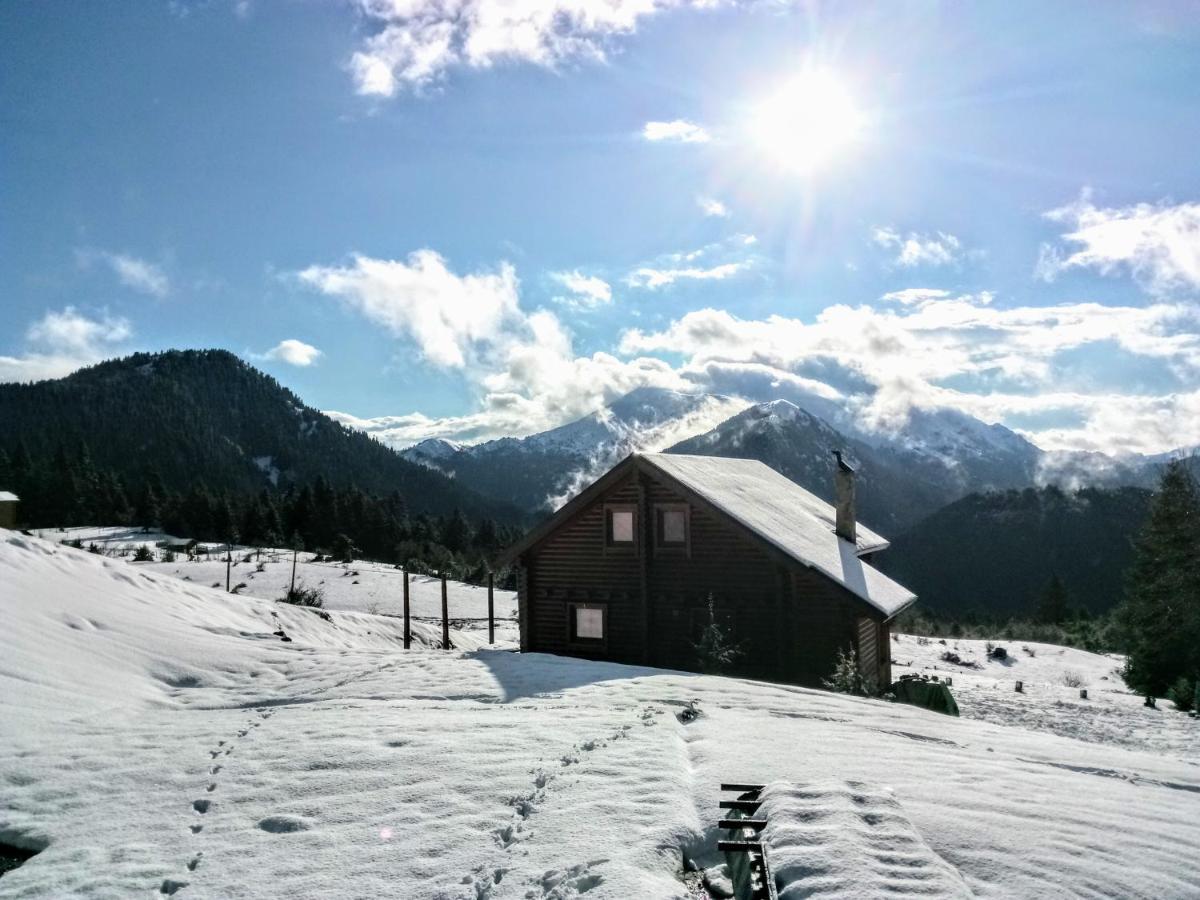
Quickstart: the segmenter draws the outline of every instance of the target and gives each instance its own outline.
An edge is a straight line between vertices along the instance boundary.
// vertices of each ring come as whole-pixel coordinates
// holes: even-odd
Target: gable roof
[[[505,555],[510,559],[531,548],[634,467],[641,468],[692,495],[789,559],[818,571],[839,584],[889,618],[917,599],[913,593],[860,559],[859,555],[885,548],[888,541],[860,525],[854,545],[834,533],[836,514],[834,507],[758,460],[734,458],[653,453],[629,456],[560,509],[555,515],[532,531]]]
[[[7,502],[18,501],[19,499],[15,494],[5,491],[0,491],[0,502]]]

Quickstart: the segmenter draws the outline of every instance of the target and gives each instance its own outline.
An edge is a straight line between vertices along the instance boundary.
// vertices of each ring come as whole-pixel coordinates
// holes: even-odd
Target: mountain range
[[[408,459],[447,474],[481,493],[527,509],[552,509],[633,449],[695,454],[758,458],[825,499],[832,497],[832,449],[842,449],[859,471],[859,505],[864,522],[892,534],[909,527],[941,507],[971,493],[1009,490],[1050,484],[1072,489],[1080,487],[1152,486],[1166,456],[1115,459],[1096,453],[1048,453],[1001,424],[988,424],[958,411],[913,409],[904,425],[894,431],[872,429],[857,421],[852,412],[817,397],[811,405],[824,411],[824,416],[783,398],[757,403],[711,394],[688,394],[646,386],[573,423],[527,437],[499,439],[471,445],[431,438],[400,451]]]

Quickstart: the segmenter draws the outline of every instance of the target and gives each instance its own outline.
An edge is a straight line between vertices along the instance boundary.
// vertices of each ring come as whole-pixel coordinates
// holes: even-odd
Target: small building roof
[[[19,497],[13,493],[5,491],[0,491],[0,502],[15,502],[19,501]]]
[[[835,534],[836,511],[834,507],[758,460],[654,453],[644,454],[641,458],[798,562],[822,572],[890,618],[917,598],[913,593],[860,559],[859,555],[888,547],[888,541],[859,524],[856,545]]]

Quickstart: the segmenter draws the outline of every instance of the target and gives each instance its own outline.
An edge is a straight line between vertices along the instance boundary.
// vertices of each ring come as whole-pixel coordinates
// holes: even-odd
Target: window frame
[[[604,504],[603,526],[604,530],[604,544],[605,552],[629,552],[636,553],[640,544],[639,535],[639,528],[640,524],[637,506],[633,504],[617,504]],[[629,512],[632,517],[632,541],[617,541],[613,539],[613,514],[618,512]]]
[[[608,647],[609,627],[609,604],[589,601],[568,601],[566,605],[567,609],[566,625],[567,629],[567,644],[571,649],[582,650],[597,650],[605,653]],[[602,638],[587,638],[579,637],[577,633],[577,619],[576,614],[578,609],[593,610],[599,610],[601,614],[601,622]]]
[[[653,508],[654,522],[654,547],[656,553],[674,553],[691,557],[691,548],[690,505],[685,503],[656,503]],[[665,529],[665,512],[682,512],[684,519],[684,540],[680,542],[667,542],[664,537]]]

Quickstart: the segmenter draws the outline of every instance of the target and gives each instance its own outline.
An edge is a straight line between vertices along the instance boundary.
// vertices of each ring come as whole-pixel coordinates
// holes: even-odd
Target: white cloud
[[[315,363],[324,354],[318,348],[296,339],[285,339],[264,354],[262,358],[283,362],[287,364],[299,367],[306,367]]]
[[[569,292],[569,296],[554,298],[559,302],[575,308],[595,308],[612,302],[612,290],[608,282],[596,276],[590,276],[576,271],[550,273],[550,278],[560,284]]]
[[[872,240],[879,246],[896,252],[893,264],[907,268],[922,266],[940,266],[952,264],[960,259],[962,248],[960,240],[954,235],[939,231],[934,234],[921,234],[914,231],[904,235],[892,227],[876,227],[872,233]]]
[[[440,254],[426,248],[411,253],[405,261],[378,259],[357,255],[345,266],[312,266],[298,273],[300,280],[328,295],[339,297],[349,306],[395,335],[413,338],[425,359],[440,367],[463,368],[475,354],[525,318],[518,308],[518,282],[512,265],[502,262],[497,271],[459,275],[451,271]]]
[[[707,143],[712,139],[709,133],[702,127],[694,123],[680,119],[669,121],[650,121],[645,124],[642,134],[645,139],[652,142]]]
[[[95,363],[110,355],[133,335],[128,320],[103,314],[101,318],[90,318],[80,313],[71,305],[59,312],[49,311],[40,319],[30,325],[25,334],[26,350],[21,356],[0,356],[0,382],[24,382],[62,377],[84,366]]]
[[[961,302],[988,305],[994,301],[994,293],[987,291],[983,291],[973,294],[963,294],[956,297],[949,291],[941,289],[923,288],[909,288],[885,293],[880,299],[887,302],[894,302],[906,306],[918,306],[946,300],[952,297]]]
[[[572,335],[554,313],[543,309],[528,314],[518,305],[518,280],[511,264],[501,263],[497,271],[458,275],[436,251],[416,250],[403,261],[356,256],[346,266],[312,266],[297,274],[302,282],[341,300],[350,308],[404,340],[411,340],[428,363],[459,371],[479,395],[479,410],[464,416],[435,420],[416,414],[390,418],[394,439],[402,443],[432,436],[479,439],[535,432],[583,415],[642,384],[687,389],[687,383],[669,364],[657,359],[623,360],[607,352],[578,357],[574,351]]]
[[[699,267],[667,268],[640,267],[629,274],[625,279],[626,283],[632,287],[654,290],[671,285],[680,280],[718,281],[733,277],[751,266],[751,262],[743,261],[722,264],[705,268]]]
[[[481,70],[504,62],[521,62],[552,68],[574,59],[605,60],[607,43],[610,38],[635,32],[639,19],[677,6],[710,6],[709,0],[487,0],[358,0],[358,8],[376,30],[351,57],[349,67],[359,94],[389,97],[406,87],[419,89],[440,80],[449,69],[462,66]]]
[[[1106,276],[1126,270],[1152,293],[1161,295],[1175,291],[1200,289],[1200,203],[1184,203],[1176,205],[1147,203],[1115,208],[1097,208],[1085,190],[1081,200],[1044,214],[1051,221],[1065,224],[1072,230],[1062,235],[1062,241],[1075,249],[1066,249],[1050,244],[1043,245],[1035,274],[1049,282],[1062,271],[1072,268],[1092,268]]]
[[[171,289],[169,278],[161,266],[128,254],[92,249],[76,250],[76,257],[80,265],[87,268],[96,263],[102,264],[111,270],[122,284],[136,291],[161,298],[168,295]]]
[[[623,353],[675,353],[685,357],[682,373],[721,390],[745,381],[749,373],[760,382],[800,390],[787,379],[804,374],[816,359],[841,372],[845,381],[861,383],[846,400],[860,424],[889,430],[903,423],[912,409],[951,407],[993,422],[1027,409],[1049,396],[1062,397],[1056,360],[1061,353],[1097,345],[1114,345],[1129,354],[1157,362],[1191,385],[1200,381],[1200,306],[1158,304],[1150,307],[1110,307],[1092,303],[997,309],[970,297],[942,299],[893,311],[837,305],[826,308],[811,322],[775,316],[762,320],[742,320],[723,310],[707,309],[687,314],[659,332],[627,331],[620,346]],[[1131,412],[1147,402],[1144,395],[1119,401],[1090,391],[1069,406],[1085,423],[1074,429],[1030,433],[1031,440],[1053,450],[1074,438],[1075,446],[1155,452],[1200,440],[1200,420],[1190,423],[1181,415],[1173,415],[1165,427],[1137,431]],[[1166,393],[1151,408],[1173,403]],[[828,387],[831,375],[826,371],[816,378]],[[960,384],[965,377],[974,387],[950,387],[946,383]],[[802,393],[818,397],[809,386]]]
[[[701,196],[697,198],[697,203],[705,216],[723,218],[729,217],[731,213],[730,209],[722,202],[714,198]]]

